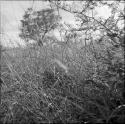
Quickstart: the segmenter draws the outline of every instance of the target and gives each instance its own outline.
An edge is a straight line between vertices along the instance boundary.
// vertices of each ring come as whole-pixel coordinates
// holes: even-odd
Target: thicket
[[[1,123],[14,123],[12,124],[21,123],[19,124],[27,123],[29,124],[34,123],[38,124],[43,123],[123,123],[125,120],[124,113],[125,115],[125,108],[124,71],[124,29],[118,29],[114,15],[119,11],[115,11],[113,7],[119,4],[115,2],[111,5],[107,5],[113,8],[112,16],[103,22],[101,20],[97,20],[93,17],[85,16],[87,10],[94,9],[99,2],[95,1],[85,1],[80,3],[84,5],[83,10],[84,11],[72,10],[74,8],[69,8],[64,4],[62,5],[60,1],[50,2],[52,8],[62,9],[77,15],[77,19],[81,19],[81,24],[79,29],[73,28],[69,24],[70,30],[65,32],[64,41],[59,41],[54,36],[46,35],[52,32],[51,31],[59,26],[64,30],[66,30],[61,24],[60,26],[58,21],[53,25],[54,21],[50,22],[51,18],[48,18],[47,23],[44,23],[38,19],[43,17],[46,21],[46,13],[54,19],[56,18],[60,19],[59,16],[55,16],[53,12],[48,9],[35,12],[30,8],[25,14],[21,29],[22,33],[20,36],[28,42],[29,39],[34,39],[39,44],[32,46],[30,45],[25,48],[15,49],[11,51],[4,51],[1,56],[1,79],[2,83],[1,92],[1,98],[0,115]],[[90,30],[90,26],[96,30],[99,26],[101,33],[106,32],[106,34],[95,40],[92,39]],[[52,61],[55,58],[62,62],[68,69],[67,73],[57,64]],[[118,18],[122,19],[125,15],[121,12]],[[37,27],[38,22],[41,26]],[[84,34],[85,38],[81,39]],[[103,2],[99,4],[107,4]],[[84,40],[85,44],[82,44]],[[46,28],[46,30],[41,30]]]

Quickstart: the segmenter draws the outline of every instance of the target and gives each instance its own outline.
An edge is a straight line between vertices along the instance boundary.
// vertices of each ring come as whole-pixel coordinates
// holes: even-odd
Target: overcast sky
[[[20,24],[20,20],[21,20],[23,15],[24,15],[25,10],[28,10],[26,9],[33,6],[33,9],[36,10],[37,10],[47,7],[48,3],[49,2],[35,1],[33,5],[33,1],[0,1],[1,8],[0,13],[1,11],[1,31],[5,33],[4,38],[4,40],[2,40],[2,44],[6,45],[4,46],[8,45],[8,39],[12,39],[11,40],[14,44],[17,40],[18,41],[22,43],[24,42],[18,37]],[[64,21],[71,24],[75,24],[75,20],[72,14],[62,11],[61,10],[61,14],[63,21]],[[107,8],[109,7],[105,7],[101,8],[97,8],[98,14],[98,15],[102,17],[107,18],[109,17],[111,13],[110,14],[110,9]],[[59,37],[59,35],[56,31],[55,35],[58,37]]]

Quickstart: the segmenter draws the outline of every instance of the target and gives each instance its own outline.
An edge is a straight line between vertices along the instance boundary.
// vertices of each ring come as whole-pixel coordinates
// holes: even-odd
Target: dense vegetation
[[[124,29],[119,29],[117,25],[119,20],[124,20],[125,16],[123,12],[118,9],[120,1],[109,4],[105,2],[91,1],[80,1],[75,4],[67,6],[65,2],[60,2],[56,1],[52,2],[50,0],[51,10],[47,9],[36,12],[32,9],[28,9],[24,16],[23,20],[21,20],[22,24],[20,37],[26,40],[27,44],[31,38],[38,44],[28,44],[26,48],[15,48],[2,51],[1,60],[1,79],[2,83],[1,92],[0,123],[5,123],[21,124],[26,123],[30,124],[34,123],[38,124],[43,123],[123,123],[125,120],[124,113],[125,115],[125,110],[124,71]],[[109,18],[105,20],[87,16],[87,11],[91,11],[98,6],[98,4],[109,6],[112,10],[112,14]],[[79,23],[79,28],[75,29],[72,25],[65,24],[69,27],[68,31],[59,21],[61,19],[59,15],[59,9],[62,9],[75,15],[76,18]],[[56,37],[48,35],[56,28],[59,28],[59,30],[64,31],[63,40],[59,41]],[[97,39],[93,39],[92,35],[98,29],[102,35]],[[82,5],[82,10],[75,9],[78,5]],[[119,13],[118,20],[114,19],[115,14]],[[58,16],[54,15],[54,11],[58,11]],[[55,57],[61,64],[55,63]],[[57,22],[53,24],[52,18],[54,21],[56,17]],[[66,73],[64,67],[68,69]],[[45,13],[49,14],[46,18]],[[46,23],[42,21],[46,19]],[[43,19],[40,23],[41,18]]]

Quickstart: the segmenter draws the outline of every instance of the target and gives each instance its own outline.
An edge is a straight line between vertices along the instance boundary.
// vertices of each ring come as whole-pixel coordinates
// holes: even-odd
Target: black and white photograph
[[[0,124],[73,124],[71,123],[86,124],[96,123],[104,124],[125,123],[125,86],[124,82],[125,76],[125,70],[124,53],[125,43],[124,39],[125,33],[125,4],[124,0],[0,0]]]

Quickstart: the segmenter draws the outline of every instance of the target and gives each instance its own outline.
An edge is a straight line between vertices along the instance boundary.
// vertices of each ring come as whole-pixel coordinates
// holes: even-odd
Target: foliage
[[[81,11],[78,9],[74,10],[72,9],[76,9],[70,5],[61,4],[65,2],[51,1],[50,4],[52,4],[53,9],[57,8],[57,7],[69,12],[73,13],[77,18],[82,20],[78,29],[77,29],[70,25],[65,24],[70,30],[66,30],[62,25],[61,29],[65,32],[63,37],[64,41],[57,41],[52,44],[48,44],[40,49],[36,50],[31,47],[27,47],[23,49],[17,50],[15,56],[10,55],[12,51],[4,51],[2,54],[1,65],[2,63],[1,74],[1,79],[3,80],[2,89],[2,95],[0,117],[2,123],[34,123],[38,124],[43,123],[124,123],[125,103],[124,78],[125,74],[124,69],[125,66],[124,61],[124,30],[117,27],[116,21],[113,14],[120,11],[113,8],[119,5],[115,3],[110,5],[105,2],[91,1],[85,1],[83,2],[79,1],[78,5],[83,7]],[[113,12],[110,18],[108,18],[104,24],[104,19],[95,19],[95,17],[90,17],[86,15],[87,11],[91,11],[98,6],[98,3],[112,7]],[[55,58],[63,63],[68,69],[67,73],[62,70],[53,60]],[[95,39],[92,36],[93,31],[100,30],[102,34],[99,38]],[[84,44],[80,43],[84,41],[86,42]],[[77,8],[76,4],[72,4]],[[86,22],[82,25],[86,18]],[[83,39],[82,36],[86,36]]]
[[[59,16],[55,15],[54,10],[50,9],[45,9],[38,11],[34,11],[32,8],[28,8],[28,9],[25,13],[23,17],[23,21],[22,19],[21,22],[22,24],[20,37],[26,40],[27,41],[31,40],[38,41],[36,42],[40,45],[43,45],[45,35],[56,28],[58,25],[59,20],[60,20]]]

